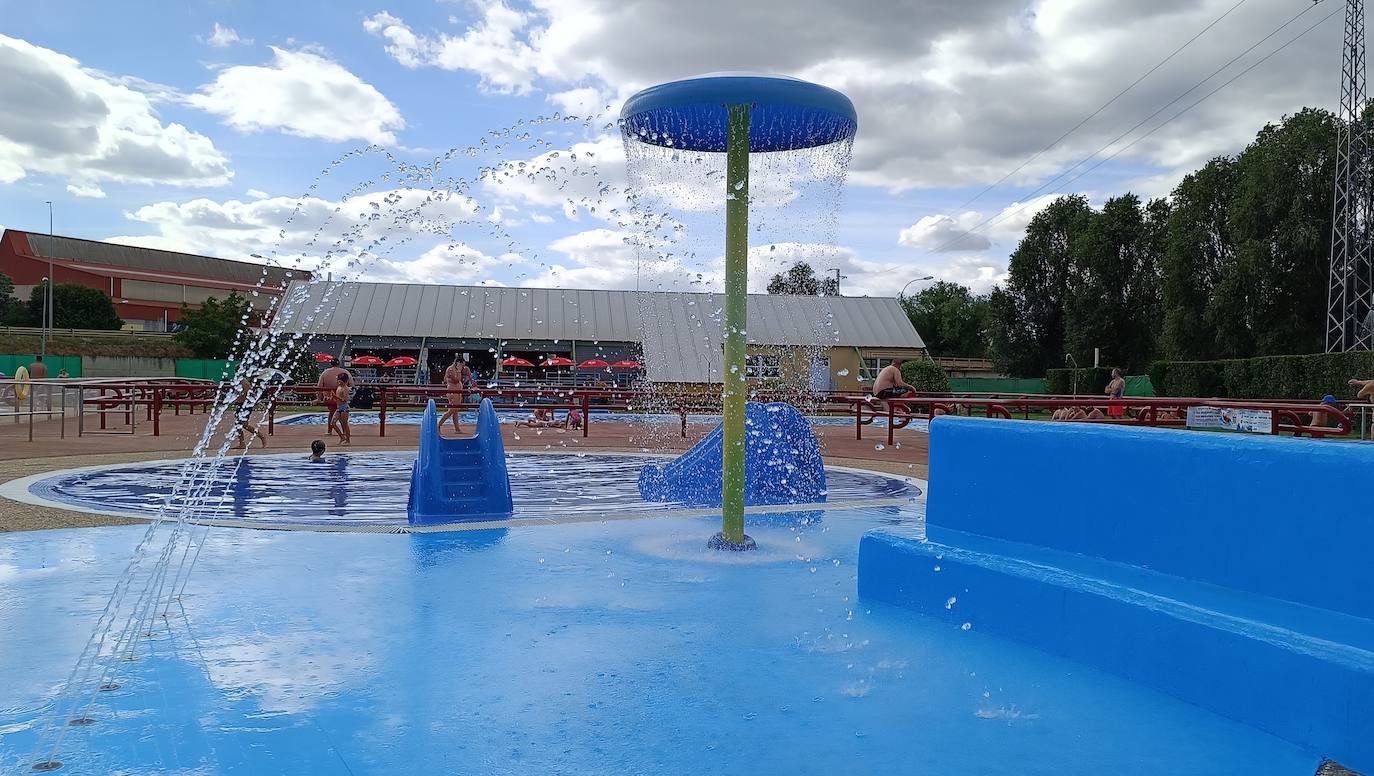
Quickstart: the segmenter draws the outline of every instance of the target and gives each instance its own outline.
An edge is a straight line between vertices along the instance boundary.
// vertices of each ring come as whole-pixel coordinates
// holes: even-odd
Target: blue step
[[[1351,765],[1374,763],[1374,660],[1374,621],[1073,553],[931,527],[925,540],[912,529],[886,528],[869,531],[860,543],[859,596],[901,606],[929,616],[1007,637],[1149,685],[1194,704],[1253,725]]]

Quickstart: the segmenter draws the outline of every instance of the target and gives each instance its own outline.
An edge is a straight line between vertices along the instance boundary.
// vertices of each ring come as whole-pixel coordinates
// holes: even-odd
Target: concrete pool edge
[[[396,534],[464,532],[524,526],[645,519],[656,517],[707,517],[720,515],[720,508],[682,508],[575,515],[559,519],[540,517],[514,517],[508,520],[423,526],[292,524],[263,521],[210,518],[185,521],[192,525],[260,530],[287,530],[326,533],[375,533]],[[129,462],[108,463],[49,470],[12,479],[0,484],[0,499],[66,514],[97,516],[142,524],[172,520],[138,512],[97,508],[50,499],[32,492],[31,487],[48,479],[82,473],[173,465],[196,459],[185,456]],[[746,514],[776,514],[799,511],[824,511],[899,506],[915,502],[925,504],[928,483],[920,478],[849,465],[826,465],[826,470],[875,476],[903,483],[918,489],[915,497],[858,499],[830,502],[749,507]],[[618,450],[597,450],[577,453],[589,457],[606,455],[652,459],[673,459],[679,454]],[[32,530],[58,530],[68,528],[99,528],[130,523],[100,523],[61,525]],[[507,454],[518,456],[547,456],[568,455],[565,451],[519,450]],[[268,453],[250,457],[299,458],[299,453]],[[408,448],[369,452],[405,453]]]

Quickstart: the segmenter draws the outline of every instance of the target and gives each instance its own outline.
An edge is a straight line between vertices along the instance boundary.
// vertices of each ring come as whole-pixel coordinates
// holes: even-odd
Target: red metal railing
[[[1123,408],[1124,415],[1070,421],[1170,427],[1185,427],[1187,408],[1199,406],[1265,410],[1272,412],[1271,433],[1317,436],[1343,436],[1352,433],[1352,421],[1342,407],[1307,402],[1180,397],[1124,398],[979,394],[924,394],[902,399],[880,400],[847,392],[755,391],[750,398],[756,401],[784,401],[816,413],[846,412],[855,418],[856,439],[863,439],[863,428],[882,416],[886,419],[888,444],[895,442],[894,432],[916,419],[927,419],[936,414],[983,414],[989,417],[1030,417],[1032,413],[1067,408]],[[579,410],[583,416],[582,436],[590,436],[591,410],[676,412],[681,435],[686,438],[689,414],[720,412],[719,396],[708,394],[669,395],[636,389],[491,386],[464,389],[456,406],[463,411],[478,408],[481,399],[491,398],[497,409]],[[238,390],[227,384],[162,378],[144,381],[99,382],[82,381],[60,386],[62,391],[78,392],[78,432],[85,434],[85,411],[90,407],[99,419],[100,431],[108,431],[107,417],[120,417],[134,434],[137,414],[151,424],[154,437],[161,434],[161,415],[169,406],[176,415],[210,410],[227,393]],[[429,398],[446,398],[451,390],[443,385],[401,385],[381,383],[365,385],[376,393],[379,437],[385,437],[388,411],[423,408]],[[267,403],[267,432],[273,434],[277,407],[319,405],[329,390],[313,386],[272,386],[261,399]]]
[[[905,428],[913,419],[928,419],[939,414],[971,414],[980,407],[987,417],[1012,418],[1016,413],[1027,419],[1032,412],[1070,408],[1099,409],[1104,417],[1075,419],[1063,421],[1185,428],[1187,408],[1200,406],[1221,408],[1266,410],[1272,413],[1271,434],[1288,433],[1318,437],[1349,435],[1352,427],[1348,415],[1339,407],[1325,404],[1272,400],[1240,400],[1166,397],[1109,399],[1101,398],[1025,397],[1015,399],[918,395],[908,398],[877,400],[870,396],[851,396],[847,398],[855,417],[856,439],[863,440],[863,426],[871,425],[877,417],[886,417],[888,445],[894,443],[896,429]],[[1106,413],[1109,407],[1120,407],[1124,413],[1116,418]],[[1318,425],[1316,418],[1334,422],[1334,426]]]

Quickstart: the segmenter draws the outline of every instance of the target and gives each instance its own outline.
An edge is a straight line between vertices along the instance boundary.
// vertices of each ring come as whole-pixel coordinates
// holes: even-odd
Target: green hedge
[[[1036,394],[1048,394],[1044,378],[949,378],[951,391],[958,393]]]
[[[1374,376],[1374,352],[1357,352],[1263,357],[1212,361],[1158,361],[1151,366],[1150,375],[1157,392],[1166,396],[1195,397],[1318,399],[1328,393],[1342,398],[1352,396],[1347,380],[1353,377],[1368,379]]]
[[[902,377],[919,392],[950,392],[949,378],[943,368],[935,362],[922,359],[912,359],[904,362],[901,367]]]
[[[1111,378],[1111,368],[1098,367],[1100,368],[1082,368],[1076,369],[1064,368],[1047,370],[1046,383],[1049,393],[1059,395],[1075,394],[1075,384],[1077,394],[1101,394]],[[1078,378],[1075,383],[1075,373]]]

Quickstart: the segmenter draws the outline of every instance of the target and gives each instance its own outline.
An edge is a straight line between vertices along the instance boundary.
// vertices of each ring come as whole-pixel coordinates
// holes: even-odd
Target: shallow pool
[[[60,755],[64,774],[439,774],[1149,774],[1312,774],[1313,757],[1290,744],[1125,681],[990,636],[856,599],[856,549],[863,530],[920,519],[920,503],[904,507],[830,511],[821,523],[752,524],[759,553],[715,554],[703,548],[718,520],[676,517],[534,526],[456,534],[412,535],[258,531],[212,527],[185,596],[138,649],[139,661],[119,664],[116,692],[97,694],[89,727],[69,728]],[[0,771],[29,772],[34,726],[65,679],[143,528],[120,527],[0,535]]]
[[[372,452],[364,453],[327,454],[324,462],[309,464],[301,454],[260,455],[223,459],[215,464],[206,463],[196,479],[209,490],[196,514],[197,520],[231,520],[300,526],[344,524],[357,527],[406,525],[406,506],[412,465],[417,455],[412,452]],[[637,486],[638,471],[653,457],[624,454],[553,454],[519,453],[506,455],[517,518],[559,519],[681,509],[683,504],[641,501]],[[50,502],[84,509],[155,518],[166,503],[175,509],[185,498],[171,498],[181,477],[183,461],[164,461],[58,473],[27,484],[28,492]],[[875,500],[906,500],[920,495],[920,489],[902,479],[869,472],[832,469],[827,471],[827,502],[838,503]]]

